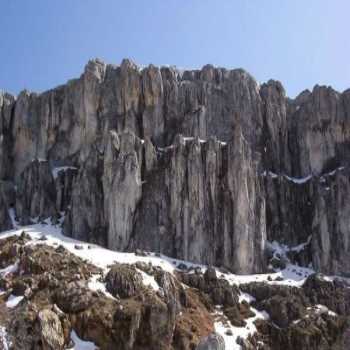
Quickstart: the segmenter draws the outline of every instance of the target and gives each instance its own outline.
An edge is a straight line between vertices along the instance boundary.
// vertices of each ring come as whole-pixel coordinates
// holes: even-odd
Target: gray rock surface
[[[44,309],[38,313],[38,321],[39,321],[41,337],[43,350],[59,350],[64,348],[65,341],[62,326],[59,317],[52,311],[48,309]]]
[[[106,289],[114,296],[120,298],[125,298],[134,296],[142,290],[142,275],[133,267],[129,265],[123,264],[114,264],[106,276]]]
[[[30,222],[30,218],[37,218],[42,219],[50,217],[57,217],[56,204],[56,192],[53,178],[48,161],[39,159],[35,159],[24,169],[19,178],[16,199],[16,214],[20,219],[21,223],[26,224]]]
[[[241,69],[229,70],[208,65],[199,70],[180,71],[175,68],[149,66],[142,69],[129,60],[123,60],[119,66],[109,65],[97,59],[89,61],[81,77],[41,94],[24,91],[16,98],[6,93],[0,93],[0,180],[10,182],[17,191],[15,202],[6,205],[16,207],[16,213],[21,222],[28,222],[30,217],[47,217],[65,213],[64,231],[67,235],[102,244],[117,250],[133,251],[137,248],[159,252],[175,257],[224,267],[238,273],[260,272],[265,269],[265,240],[276,240],[292,246],[308,242],[299,262],[307,266],[311,261],[316,269],[329,273],[348,274],[350,267],[350,218],[347,200],[349,196],[350,90],[339,93],[329,87],[317,86],[311,91],[305,91],[293,100],[287,97],[281,83],[272,80],[260,86],[248,73]],[[6,213],[0,216],[0,226],[6,226]],[[52,176],[56,168],[72,168]]]
[[[0,182],[0,229],[3,230],[11,229],[12,228],[12,224],[8,209],[9,209],[4,192],[4,187],[2,182]]]
[[[222,336],[218,334],[214,333],[213,333],[201,340],[196,349],[197,350],[224,350],[226,349],[224,340]]]

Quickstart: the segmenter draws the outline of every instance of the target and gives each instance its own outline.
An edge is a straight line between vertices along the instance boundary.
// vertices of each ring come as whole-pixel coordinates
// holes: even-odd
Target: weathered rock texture
[[[276,281],[253,282],[237,285],[229,283],[228,276],[209,266],[204,272],[201,268],[189,266],[187,270],[167,272],[147,259],[156,256],[144,256],[133,264],[113,263],[106,271],[80,258],[61,245],[47,245],[50,241],[33,239],[24,231],[21,235],[0,239],[0,328],[6,330],[7,338],[5,344],[0,332],[0,348],[22,350],[61,350],[74,348],[74,333],[84,340],[92,342],[101,350],[231,350],[224,338],[229,338],[231,344],[240,344],[242,349],[333,350],[347,350],[350,316],[350,284],[343,278],[327,279],[321,274],[311,274],[301,287],[274,284]],[[249,319],[256,315],[257,310],[268,312],[269,317],[259,318],[254,322],[257,330],[246,336]],[[10,296],[21,296],[20,302],[11,308],[6,306]],[[217,321],[226,328],[225,333],[215,333]],[[250,302],[240,299],[243,291],[252,297]],[[228,321],[243,332],[233,333]],[[85,243],[80,249],[96,249]],[[12,266],[5,275],[1,268]],[[151,279],[155,281],[151,286],[145,282]]]
[[[4,194],[3,184],[0,181],[0,229],[2,230],[11,229],[12,227],[11,219],[9,215],[9,210],[7,203],[6,198]]]
[[[101,350],[141,350],[145,349],[160,350],[194,350],[202,339],[214,331],[213,306],[207,302],[204,295],[189,287],[184,288],[183,284],[174,275],[148,264],[138,264],[138,268],[147,270],[150,278],[154,278],[159,287],[158,291],[144,284],[140,271],[134,265],[118,264],[113,265],[107,275],[103,276],[102,270],[70,253],[63,246],[51,247],[45,244],[33,245],[26,245],[30,239],[25,233],[18,237],[13,236],[0,241],[0,267],[7,266],[14,261],[18,262],[19,269],[5,276],[0,273],[0,286],[2,292],[0,296],[0,327],[6,327],[12,345],[11,349],[61,350],[74,348],[72,332],[76,332],[81,338],[91,341]],[[109,294],[99,290],[91,290],[91,280],[92,275],[106,282],[106,288]],[[11,294],[24,296],[21,302],[13,309],[6,308],[5,301]],[[0,348],[3,349],[3,340],[0,336]]]
[[[107,65],[97,59],[89,62],[80,78],[41,94],[23,92],[16,98],[6,94],[0,94],[0,180],[12,181],[17,190],[15,204],[18,220],[28,221],[30,217],[65,216],[65,233],[77,238],[100,243],[117,250],[146,249],[189,260],[223,266],[239,273],[259,272],[265,268],[265,240],[276,240],[293,246],[309,241],[308,254],[301,259],[304,264],[312,262],[315,268],[328,273],[347,274],[350,270],[350,208],[349,204],[350,90],[339,93],[328,87],[316,86],[312,92],[306,90],[293,100],[287,98],[281,84],[272,80],[260,87],[249,74],[240,69],[228,70],[207,65],[200,70],[180,71],[174,68],[149,66],[142,70],[129,60],[124,60],[120,66]],[[0,226],[6,227],[6,213],[1,213]],[[50,176],[57,168],[63,169],[58,176]],[[78,169],[67,173],[73,167]]]

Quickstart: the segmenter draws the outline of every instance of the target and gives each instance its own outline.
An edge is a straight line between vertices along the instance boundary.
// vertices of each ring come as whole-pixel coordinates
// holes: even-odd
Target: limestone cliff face
[[[64,228],[67,235],[107,245],[116,250],[146,249],[189,260],[223,266],[239,273],[259,272],[265,268],[265,240],[276,240],[292,245],[309,242],[308,254],[299,259],[304,265],[312,262],[315,268],[330,273],[350,273],[350,219],[347,199],[350,195],[348,170],[350,137],[350,91],[339,93],[328,87],[316,86],[312,92],[306,91],[293,100],[287,98],[281,83],[272,81],[259,86],[249,74],[240,69],[228,70],[207,65],[200,70],[179,71],[174,68],[150,66],[142,69],[126,59],[119,66],[107,65],[98,59],[89,62],[80,78],[41,94],[22,92],[17,98],[0,93],[0,179],[17,187],[16,199],[10,201],[4,194],[0,199],[3,203],[0,215],[0,225],[9,226],[5,206],[15,206],[18,218],[24,222],[34,216],[41,218],[65,214]]]

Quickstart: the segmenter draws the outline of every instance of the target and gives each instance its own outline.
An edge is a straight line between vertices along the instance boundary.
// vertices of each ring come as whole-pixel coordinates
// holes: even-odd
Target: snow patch
[[[68,251],[102,269],[107,273],[110,266],[116,262],[119,263],[134,264],[137,262],[142,262],[156,266],[157,266],[170,273],[173,273],[176,268],[176,264],[173,263],[175,259],[171,259],[165,256],[151,253],[147,256],[139,256],[134,253],[129,253],[113,251],[96,245],[76,240],[63,235],[60,224],[54,225],[50,219],[45,220],[45,224],[41,223],[20,227],[18,226],[14,229],[0,233],[0,239],[4,239],[15,235],[20,236],[23,231],[33,239],[25,244],[30,245],[41,244],[44,242],[39,239],[43,236],[47,237],[44,243],[50,246],[56,247],[60,245],[64,246]],[[155,287],[155,284],[148,278],[145,279],[150,283]],[[76,244],[82,247],[82,249],[75,249]],[[176,263],[181,263],[181,260],[176,260]]]
[[[146,286],[150,286],[153,290],[158,291],[160,288],[157,282],[156,282],[154,277],[148,274],[141,270],[137,269],[137,270],[142,276],[143,284]]]
[[[99,348],[94,344],[95,343],[89,341],[85,341],[78,337],[78,336],[74,330],[71,333],[71,338],[75,345],[71,348],[67,349],[68,350],[95,350]]]
[[[17,272],[18,271],[19,263],[17,260],[16,263],[7,267],[3,269],[0,269],[0,276],[3,277],[7,276],[7,275],[12,273],[12,274]]]
[[[234,274],[225,274],[224,277],[231,285],[237,285],[249,283],[254,282],[263,282],[267,283],[271,285],[285,285],[290,286],[301,287],[309,276],[314,273],[314,270],[309,268],[301,267],[291,264],[287,264],[286,268],[282,270],[273,273],[265,274],[238,275]]]
[[[186,143],[186,141],[190,141],[194,140],[194,137],[183,137],[183,139]]]
[[[181,270],[184,266],[189,273],[194,272],[194,269],[199,269],[204,273],[207,267],[206,266],[168,257],[162,254],[150,253],[146,256],[139,256],[134,253],[129,253],[113,251],[96,245],[76,240],[63,235],[60,224],[54,225],[50,219],[46,219],[45,224],[39,223],[22,227],[17,225],[15,229],[0,233],[0,239],[6,238],[15,235],[19,236],[24,231],[33,239],[26,244],[29,245],[42,244],[41,237],[44,236],[48,239],[44,243],[51,246],[63,245],[68,251],[102,269],[105,274],[109,271],[109,267],[115,263],[135,264],[137,262],[143,262],[156,267],[157,266],[170,273],[173,274],[175,270]],[[301,286],[305,280],[314,270],[300,267],[290,264],[284,270],[266,274],[239,275],[228,273],[222,273],[217,269],[217,275],[225,279],[232,285],[238,285],[242,283],[257,282],[265,282],[271,284],[290,285]],[[157,290],[159,287],[151,276],[144,274],[144,282]],[[285,254],[287,247],[274,242],[270,243],[273,247],[274,251]],[[75,249],[77,244],[84,249]],[[302,249],[301,244],[294,249]],[[276,278],[283,279],[279,282]],[[103,288],[100,284],[98,288]]]
[[[105,284],[100,281],[99,282],[100,275],[95,275],[91,277],[88,283],[88,287],[90,290],[103,293],[104,295],[112,299],[116,300],[113,295],[108,292],[106,288]]]
[[[214,327],[216,332],[222,336],[225,342],[225,348],[232,350],[239,350],[242,348],[237,342],[238,337],[245,339],[247,339],[249,335],[253,335],[257,330],[254,322],[258,319],[269,320],[269,315],[264,311],[259,311],[252,307],[251,306],[251,310],[255,313],[255,316],[245,319],[246,325],[245,327],[237,327],[233,326],[226,316],[219,309],[216,313],[216,315],[219,320],[214,323]]]
[[[36,161],[43,162],[47,162],[48,160],[44,158],[34,158],[33,157],[32,162]]]
[[[296,246],[289,248],[289,251],[300,252],[303,250],[311,243],[312,235],[309,235],[309,236],[306,242],[304,243],[302,243]]]
[[[21,227],[16,223],[15,229],[0,233],[0,239],[6,238],[15,235],[19,236],[24,231],[33,239],[26,244],[29,245],[42,244],[41,237],[44,236],[48,239],[43,243],[55,247],[62,245],[69,251],[77,256],[102,269],[105,275],[114,263],[119,263],[134,264],[137,262],[142,262],[162,269],[172,274],[177,270],[181,270],[185,269],[188,273],[194,273],[194,269],[200,269],[203,273],[207,270],[207,266],[177,259],[174,259],[158,253],[149,253],[145,256],[141,256],[131,253],[112,251],[97,245],[76,240],[63,235],[60,224],[53,224],[51,220],[47,219],[44,224],[40,223]],[[228,273],[223,273],[218,269],[216,269],[217,275],[225,279],[232,285],[239,285],[243,283],[258,282],[264,282],[275,285],[283,285],[302,286],[308,276],[315,271],[311,268],[306,268],[291,264],[287,264],[285,269],[271,273],[246,275],[239,275]],[[289,250],[299,251],[306,247],[309,241],[294,247],[290,248],[275,242],[267,242],[267,246],[271,248],[275,254],[279,253],[282,256],[286,256],[286,252]],[[142,273],[144,283],[157,290],[160,288],[152,276]],[[91,288],[95,287],[104,290],[103,284],[98,284],[96,280],[91,282]],[[74,248],[77,244],[83,248],[81,249]],[[13,221],[14,216],[12,211]]]
[[[287,255],[287,253],[291,251],[295,252],[299,252],[305,249],[311,242],[312,237],[310,234],[306,242],[300,244],[292,247],[290,247],[284,244],[282,244],[276,241],[271,242],[267,241],[266,244],[267,248],[271,249],[273,252],[273,256],[276,258],[283,257],[288,260]]]
[[[70,169],[72,170],[76,170],[79,168],[72,166],[62,166],[60,167],[56,167],[52,169],[52,174],[54,179],[56,179],[58,176],[59,172],[63,171],[64,172]]]
[[[269,176],[272,178],[276,178],[283,177],[292,182],[296,184],[303,184],[307,182],[313,178],[314,176],[315,175],[311,174],[307,176],[298,178],[299,177],[292,177],[285,174],[277,174],[270,171],[265,170],[261,175],[265,177]],[[337,168],[330,172],[320,175],[319,176],[319,180],[321,183],[325,182],[325,178],[324,177],[328,176],[332,176],[336,174],[337,171],[342,171],[346,167],[342,166]]]
[[[270,176],[272,178],[277,178],[280,176],[278,175],[277,174],[270,171],[266,171],[266,169],[262,174],[262,176],[267,177],[265,176]]]
[[[337,315],[336,313],[328,309],[325,305],[318,304],[307,308],[307,310],[313,310],[316,314],[320,315],[325,313],[331,316],[336,317]]]
[[[241,292],[241,294],[239,296],[239,302],[245,301],[249,303],[249,304],[255,301],[256,299],[254,297],[247,293]]]
[[[300,178],[290,177],[288,175],[284,175],[284,177],[288,180],[293,182],[294,183],[299,184],[303,184],[307,182],[311,179],[312,179],[313,175],[309,175],[305,177]]]
[[[344,166],[340,166],[342,167],[339,167],[330,172],[324,174],[321,176],[333,176],[335,175],[337,171],[341,171],[346,168]]]
[[[8,339],[7,331],[5,327],[1,326],[0,327],[0,349],[6,350],[10,350],[12,348],[12,344]]]
[[[9,214],[13,228],[15,228],[15,229],[19,227],[19,223],[16,221],[16,217],[14,208],[10,208],[9,210]]]
[[[24,296],[15,296],[11,294],[6,302],[6,307],[9,308],[14,308],[23,300]]]

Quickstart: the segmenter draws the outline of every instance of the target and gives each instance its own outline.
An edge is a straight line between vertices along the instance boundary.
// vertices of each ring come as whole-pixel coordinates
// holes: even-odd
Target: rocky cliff
[[[293,258],[303,265],[312,264],[316,270],[332,274],[350,274],[350,186],[349,159],[350,151],[350,90],[339,93],[328,87],[316,86],[312,92],[306,90],[293,100],[287,97],[281,84],[273,80],[260,86],[246,71],[218,68],[208,65],[199,70],[180,71],[174,68],[149,66],[142,69],[127,59],[120,66],[108,65],[98,60],[88,62],[81,77],[55,89],[39,94],[24,91],[16,98],[8,94],[0,94],[0,228],[7,229],[10,224],[7,207],[15,208],[17,219],[24,224],[36,218],[64,219],[65,234],[80,239],[105,245],[115,250],[132,251],[139,248],[166,254],[172,257],[224,267],[236,273],[261,272],[266,269],[266,242],[275,240],[291,246],[306,245],[301,255],[295,252]]]

